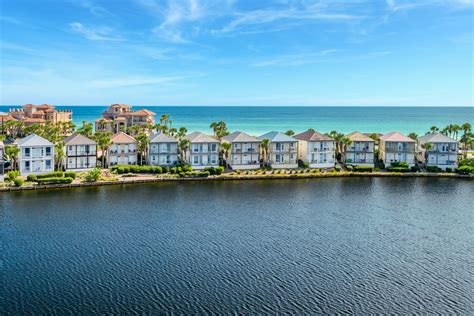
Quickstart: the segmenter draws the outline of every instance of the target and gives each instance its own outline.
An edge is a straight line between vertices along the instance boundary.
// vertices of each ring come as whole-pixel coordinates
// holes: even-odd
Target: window
[[[30,161],[25,161],[24,164],[26,172],[27,171],[31,170],[30,169]]]
[[[282,149],[281,146],[282,148],[281,143],[276,143],[276,150],[278,151]]]
[[[51,156],[51,147],[47,147],[45,148],[46,150],[46,156]]]
[[[51,160],[47,160],[46,159],[45,164],[46,169],[51,169]]]
[[[193,164],[198,164],[199,162],[199,156],[195,155],[194,157],[193,155]]]
[[[281,157],[281,155],[277,154],[275,157],[275,161],[276,163],[280,163]]]
[[[25,157],[29,157],[30,155],[30,148],[24,148],[24,153]]]
[[[73,146],[68,146],[69,150],[72,151],[73,150]]]
[[[217,150],[217,145],[215,144],[211,144],[211,151],[214,152]]]

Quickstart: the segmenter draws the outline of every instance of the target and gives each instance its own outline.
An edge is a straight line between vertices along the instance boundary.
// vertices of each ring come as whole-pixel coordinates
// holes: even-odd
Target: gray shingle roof
[[[304,141],[334,141],[334,139],[328,136],[315,131],[309,130],[308,131],[295,135],[294,138]]]
[[[223,137],[222,138],[223,141],[232,142],[259,142],[261,141],[257,138],[253,136],[251,136],[243,132],[237,132],[239,131],[235,132]]]
[[[429,142],[430,143],[457,143],[459,142],[455,140],[440,133],[431,133],[433,134],[429,134],[419,137],[418,138],[419,143],[421,144]]]
[[[65,138],[64,141],[65,145],[96,145],[96,142],[87,137],[83,135],[79,134],[75,133],[77,134],[74,134]]]
[[[35,134],[32,134],[28,136],[23,138],[18,141],[18,146],[53,146],[54,144],[44,138],[40,136]]]
[[[297,140],[285,134],[280,132],[273,131],[268,133],[267,133],[258,137],[259,140],[269,139],[272,142],[296,142]]]
[[[164,143],[177,143],[178,141],[178,140],[172,137],[162,133],[158,133],[150,136],[150,143],[159,143],[157,142]]]
[[[195,131],[197,132],[194,132],[185,136],[185,139],[187,139],[192,143],[218,143],[220,142],[216,139],[206,134],[199,132]]]

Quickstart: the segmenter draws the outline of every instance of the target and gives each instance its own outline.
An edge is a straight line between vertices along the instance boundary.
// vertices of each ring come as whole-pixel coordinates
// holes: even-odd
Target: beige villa
[[[95,127],[96,131],[106,131],[114,133],[123,132],[127,132],[128,128],[133,126],[154,125],[155,121],[154,119],[155,113],[151,111],[144,109],[133,111],[131,106],[126,104],[111,104],[107,110],[103,112],[103,117],[95,121]]]
[[[138,143],[135,138],[123,132],[120,132],[111,137],[111,144],[108,148],[107,155],[107,166],[118,165],[130,165],[137,164],[137,151]]]
[[[383,161],[385,165],[388,165],[395,162],[402,162],[406,163],[410,166],[415,165],[415,153],[416,141],[398,132],[391,132],[381,136],[379,143],[379,159]]]
[[[227,163],[232,169],[237,170],[241,170],[256,169],[260,168],[260,140],[255,137],[242,132],[235,132],[223,137],[221,141],[231,144],[231,148],[229,152],[229,156],[227,158]]]
[[[359,132],[356,131],[344,136],[351,140],[351,145],[346,146],[343,152],[343,159],[346,164],[354,165],[369,166],[374,166],[374,155],[375,141],[370,137]]]
[[[317,132],[313,130],[308,130],[308,131],[295,135],[294,138],[298,140],[298,158],[304,162],[308,163],[310,168],[332,168],[335,164],[335,140],[328,136]]]

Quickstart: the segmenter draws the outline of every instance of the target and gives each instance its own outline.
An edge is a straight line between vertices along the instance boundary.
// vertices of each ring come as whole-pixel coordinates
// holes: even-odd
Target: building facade
[[[97,167],[97,143],[94,141],[80,134],[74,134],[64,139],[64,149],[63,149],[65,156],[63,159],[63,165],[66,170],[77,171],[82,171],[90,169]]]
[[[298,141],[294,138],[280,132],[273,131],[258,137],[260,141],[267,139],[269,140],[269,145],[266,151],[266,157],[263,157],[265,153],[265,149],[261,149],[261,154],[264,160],[264,162],[273,168],[277,169],[286,168],[286,169],[298,167],[297,159],[298,151]]]
[[[418,150],[417,157],[419,161],[427,166],[436,166],[444,170],[447,168],[455,169],[458,165],[458,160],[459,142],[440,133],[433,133],[422,136],[418,138]],[[430,143],[432,148],[427,151],[424,147],[426,143]]]
[[[416,141],[398,132],[391,132],[381,136],[379,139],[379,159],[383,161],[385,165],[387,165],[396,162],[402,162],[406,163],[410,166],[415,165],[416,159],[415,160],[416,152]]]
[[[160,134],[151,135],[150,139],[148,156],[147,159],[149,165],[162,166],[171,166],[179,163],[179,159],[178,144],[178,140],[172,137],[162,133],[158,133]]]
[[[26,176],[30,174],[39,174],[48,173],[54,171],[54,144],[43,138],[35,134],[32,134],[19,140],[17,144],[19,148],[19,159],[18,159],[20,174]]]
[[[209,167],[215,167],[219,166],[219,161],[220,141],[210,136],[200,132],[194,132],[190,134],[185,136],[185,139],[189,140],[189,148],[186,154],[186,162],[191,165],[193,169],[203,169]]]
[[[107,166],[120,165],[132,165],[137,164],[138,144],[135,138],[122,132],[112,135],[111,141],[111,145],[107,148]]]
[[[155,124],[154,118],[155,114],[154,112],[144,109],[133,111],[131,106],[124,104],[111,104],[108,108],[102,115],[103,117],[95,121],[95,127],[96,131],[106,131],[114,133],[127,132],[127,129],[133,126],[146,126]]]
[[[302,160],[303,162],[308,163],[310,168],[332,168],[335,164],[335,140],[328,136],[317,132],[313,130],[309,130],[294,136],[294,138],[298,140],[298,159]]]
[[[352,142],[352,143],[344,148],[343,153],[343,159],[346,164],[355,165],[374,166],[375,141],[366,135],[356,131],[345,136]]]
[[[57,123],[61,122],[63,123],[72,122],[72,110],[57,110],[54,106],[46,104],[39,105],[27,104],[20,109],[10,109],[9,114],[12,117],[17,120],[25,123],[25,125],[40,124],[44,124],[48,121],[53,123]]]
[[[226,161],[230,168],[237,170],[241,170],[256,169],[260,168],[260,140],[254,137],[242,132],[235,132],[226,136],[222,137],[222,142],[230,143],[231,148],[228,154]]]

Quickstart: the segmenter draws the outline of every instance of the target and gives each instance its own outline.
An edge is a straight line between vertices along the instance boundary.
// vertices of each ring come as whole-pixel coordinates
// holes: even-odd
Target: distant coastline
[[[293,130],[298,133],[312,127],[321,132],[328,132],[335,130],[346,133],[356,130],[369,133],[385,133],[396,130],[406,134],[413,132],[423,135],[432,125],[445,126],[454,122],[469,122],[474,123],[474,107],[465,106],[451,107],[434,106],[430,107],[400,106],[298,106],[291,107],[287,106],[143,106],[137,105],[135,109],[149,109],[159,115],[168,113],[176,126],[186,126],[189,131],[199,131],[211,133],[210,122],[225,121],[230,130],[243,130],[250,134],[259,135],[272,130]],[[58,109],[68,109],[73,111],[73,122],[79,127],[83,121],[92,122],[101,117],[107,106],[57,106]],[[0,106],[0,111],[7,111],[11,108],[19,106]]]

